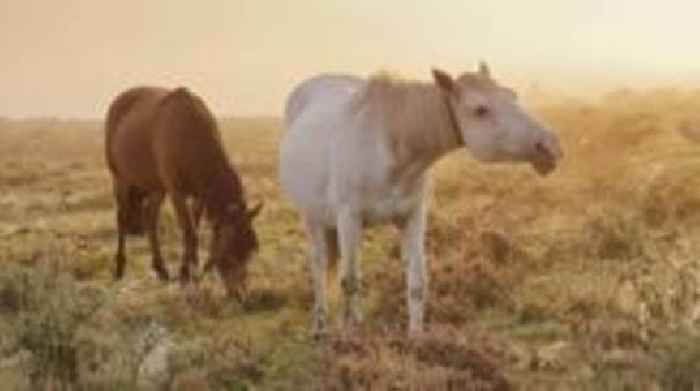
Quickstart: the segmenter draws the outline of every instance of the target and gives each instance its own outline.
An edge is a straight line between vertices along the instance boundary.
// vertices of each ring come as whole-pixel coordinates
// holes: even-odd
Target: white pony
[[[313,329],[316,334],[325,332],[327,320],[326,281],[327,265],[341,257],[340,278],[343,296],[342,304],[343,324],[345,328],[361,321],[360,300],[362,288],[357,253],[363,227],[387,223],[395,224],[401,232],[401,253],[407,276],[409,320],[409,333],[414,334],[422,330],[427,286],[424,246],[427,203],[428,168],[437,160],[452,151],[464,146],[480,161],[530,162],[540,174],[545,175],[552,171],[562,154],[557,137],[522,110],[513,91],[498,84],[491,78],[486,64],[482,63],[476,73],[466,73],[455,79],[443,71],[433,70],[434,83],[395,80],[381,76],[366,79],[345,75],[321,75],[307,80],[298,85],[288,98],[285,116],[286,131],[281,144],[279,168],[282,187],[301,211],[311,240],[310,258],[315,301],[313,311]]]

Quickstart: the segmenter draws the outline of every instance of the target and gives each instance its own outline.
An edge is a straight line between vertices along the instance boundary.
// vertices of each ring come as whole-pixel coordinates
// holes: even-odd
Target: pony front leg
[[[199,198],[194,198],[192,201],[191,211],[192,209],[192,219],[195,231],[198,233],[199,231],[199,227],[203,213],[205,208],[203,200]]]
[[[315,337],[321,336],[326,333],[327,321],[327,307],[326,288],[328,257],[328,248],[325,236],[325,229],[321,224],[307,220],[308,232],[311,240],[311,244],[309,257],[311,274],[314,296],[314,304],[312,318],[312,331]]]
[[[358,215],[347,208],[340,212],[338,218],[338,236],[340,247],[341,261],[340,282],[343,294],[342,310],[343,325],[346,330],[354,327],[362,321],[361,304],[362,287],[361,276],[357,262],[357,252],[360,242],[361,237],[362,223]]]
[[[187,283],[191,281],[191,273],[190,266],[198,264],[198,259],[197,246],[198,248],[197,235],[194,226],[192,216],[184,195],[178,193],[174,193],[170,196],[178,218],[178,221],[183,232],[183,257],[180,276],[182,282]]]
[[[409,335],[415,335],[423,331],[424,315],[424,303],[428,292],[427,284],[428,280],[425,268],[424,242],[426,217],[424,201],[422,201],[418,207],[412,212],[409,218],[399,225],[401,232],[401,254],[404,265],[406,269],[407,287],[407,301],[409,313]]]

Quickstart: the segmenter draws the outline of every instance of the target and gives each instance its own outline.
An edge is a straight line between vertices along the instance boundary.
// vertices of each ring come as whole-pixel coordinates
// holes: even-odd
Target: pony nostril
[[[539,141],[535,143],[535,151],[545,157],[549,159],[551,159],[555,158],[555,157],[552,152],[548,147],[545,142],[541,141]]]
[[[535,150],[540,153],[546,153],[547,151],[543,143],[544,142],[539,141],[535,143]]]

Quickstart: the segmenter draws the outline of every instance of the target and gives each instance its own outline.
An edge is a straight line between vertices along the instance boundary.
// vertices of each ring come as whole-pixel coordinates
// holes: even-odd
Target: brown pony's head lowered
[[[212,219],[213,233],[210,250],[210,259],[205,268],[205,272],[209,271],[212,266],[216,266],[229,295],[239,298],[246,288],[247,276],[247,264],[253,254],[259,247],[257,236],[253,228],[252,223],[263,207],[261,202],[250,210],[243,203],[232,203],[227,205],[223,211]]]

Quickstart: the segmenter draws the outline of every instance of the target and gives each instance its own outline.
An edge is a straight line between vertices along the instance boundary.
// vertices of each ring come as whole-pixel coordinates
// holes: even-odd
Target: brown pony
[[[168,280],[169,276],[161,255],[158,234],[158,220],[160,208],[166,194],[170,196],[184,239],[183,261],[180,275],[183,282],[191,281],[191,266],[198,267],[198,247],[197,228],[200,215],[205,212],[213,230],[209,261],[205,267],[205,272],[215,265],[226,285],[229,294],[238,294],[245,286],[247,263],[251,254],[259,245],[251,223],[262,207],[262,203],[251,209],[247,207],[242,184],[223,147],[215,119],[201,99],[184,88],[171,90],[153,87],[136,87],[121,93],[109,107],[106,123],[106,159],[113,178],[114,192],[117,204],[118,242],[116,261],[115,279],[122,279],[125,269],[125,242],[127,234],[140,235],[147,232],[152,254],[152,266],[161,280]],[[188,198],[194,201],[192,206],[188,205]]]

